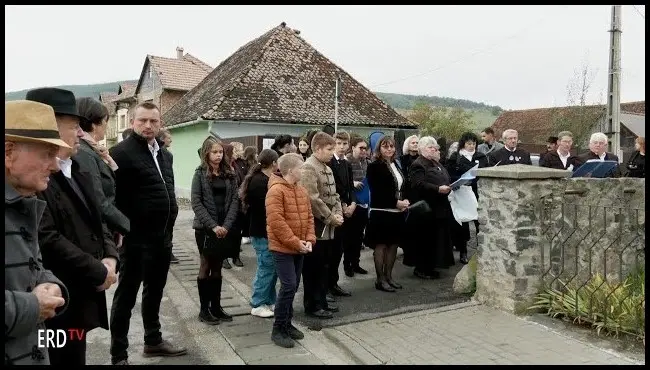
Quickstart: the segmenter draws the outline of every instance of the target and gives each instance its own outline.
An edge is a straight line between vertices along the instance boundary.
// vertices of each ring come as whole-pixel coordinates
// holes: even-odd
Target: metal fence
[[[542,282],[546,289],[555,293],[548,294],[549,306],[555,306],[557,312],[565,311],[575,318],[601,325],[616,321],[627,320],[628,326],[637,327],[645,325],[645,293],[644,289],[645,247],[645,210],[641,208],[622,207],[610,205],[594,205],[563,201],[554,201],[546,200],[541,202],[539,214],[542,228],[541,261]]]

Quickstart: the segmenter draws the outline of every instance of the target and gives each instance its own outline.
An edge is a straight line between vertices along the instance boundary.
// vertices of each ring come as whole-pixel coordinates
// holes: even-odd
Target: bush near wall
[[[536,298],[536,302],[528,309],[533,310],[542,310],[551,317],[571,319],[575,324],[591,326],[599,334],[614,335],[627,334],[641,339],[645,342],[645,274],[644,267],[640,267],[633,271],[621,284],[610,284],[602,275],[597,274],[584,286],[577,284],[566,284],[560,281],[561,289],[545,288]]]

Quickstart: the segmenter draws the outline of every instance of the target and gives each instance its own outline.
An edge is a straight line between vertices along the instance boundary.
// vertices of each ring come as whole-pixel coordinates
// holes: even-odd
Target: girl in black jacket
[[[268,248],[268,243],[266,227],[266,215],[265,200],[268,189],[269,176],[277,170],[277,161],[279,157],[276,151],[269,149],[263,149],[258,157],[258,163],[252,167],[249,173],[245,178],[239,190],[239,194],[243,208],[248,216],[249,224],[248,228],[252,244],[257,256],[257,268],[253,283],[253,290],[250,305],[252,306],[251,315],[265,318],[272,317],[276,299],[276,288],[277,276],[272,255]]]
[[[191,204],[195,215],[193,223],[197,245],[201,256],[199,273],[197,279],[200,302],[199,320],[212,325],[217,324],[221,321],[232,321],[232,317],[226,313],[220,305],[222,281],[221,269],[223,260],[227,257],[230,242],[229,234],[233,232],[239,210],[238,183],[233,168],[229,165],[225,156],[223,144],[213,137],[208,137],[204,142],[201,149],[201,164],[196,170],[192,181],[191,192]]]

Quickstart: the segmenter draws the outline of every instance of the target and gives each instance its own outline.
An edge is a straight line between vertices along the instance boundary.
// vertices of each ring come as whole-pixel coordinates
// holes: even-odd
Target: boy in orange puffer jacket
[[[301,179],[301,168],[303,164],[302,156],[294,153],[288,153],[278,158],[278,168],[283,177],[272,175],[269,181],[269,189],[265,199],[268,241],[269,249],[272,253],[277,274],[281,285],[276,301],[272,334],[272,341],[277,345],[288,349],[295,345],[294,341],[304,338],[304,334],[291,324],[293,313],[293,301],[299,285],[303,264],[304,254],[311,252],[312,246],[316,241],[310,198],[306,189],[296,183]]]

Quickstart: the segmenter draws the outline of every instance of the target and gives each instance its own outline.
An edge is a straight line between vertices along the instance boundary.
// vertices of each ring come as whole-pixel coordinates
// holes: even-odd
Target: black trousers
[[[335,239],[331,241],[331,242],[326,249],[326,263],[327,267],[326,288],[328,289],[337,285],[339,280],[339,268],[343,255],[343,241],[346,236],[345,230],[342,226],[335,229]],[[348,218],[344,221],[347,222]]]
[[[337,240],[318,240],[312,248],[312,252],[305,255],[302,272],[304,293],[303,301],[305,312],[314,312],[327,307],[326,297],[328,276],[328,264],[327,266],[328,249],[334,248],[337,244]]]
[[[66,367],[78,365],[86,365],[86,358],[87,344],[86,340],[87,330],[84,334],[83,339],[79,340],[78,339],[72,340],[68,337],[65,345],[61,348],[49,348],[48,351],[50,361],[50,365],[57,366],[64,366]],[[64,329],[67,336],[67,329]]]
[[[345,268],[353,268],[359,266],[361,249],[364,235],[364,230],[368,220],[368,209],[357,206],[352,216],[348,219],[346,219],[342,227],[343,264]]]
[[[302,271],[304,259],[304,255],[292,254],[288,254],[277,252],[272,252],[273,259],[276,271],[281,284],[276,301],[274,316],[274,322],[273,326],[276,328],[285,328],[290,325],[293,317],[293,302],[300,283],[300,276]]]
[[[170,265],[171,249],[167,247],[161,242],[157,244],[125,244],[120,251],[121,266],[118,285],[115,292],[112,306],[110,323],[111,339],[111,354],[113,363],[128,358],[128,334],[132,312],[135,305],[138,292],[141,282],[143,286],[141,310],[145,334],[144,341],[146,345],[159,345],[162,341],[161,326],[159,318],[159,311]]]

